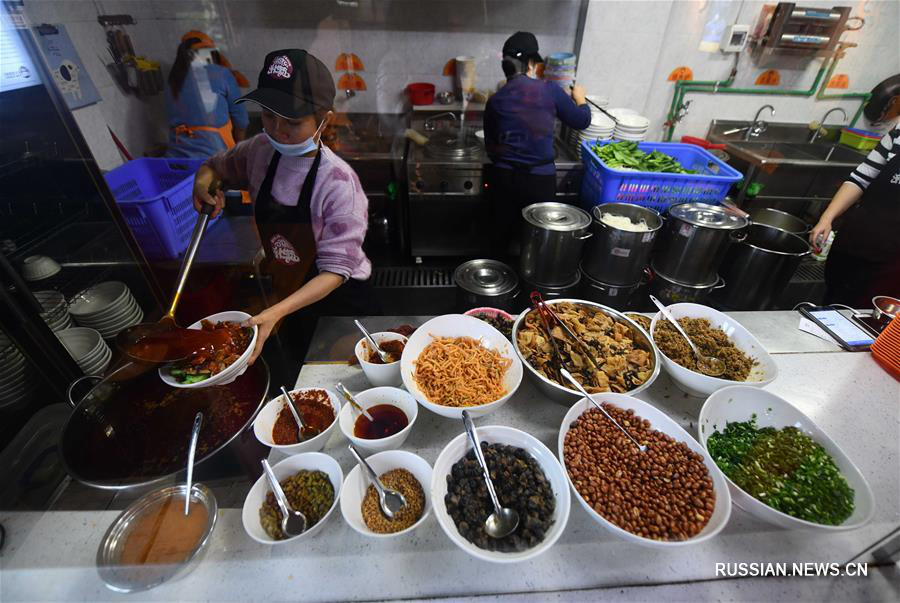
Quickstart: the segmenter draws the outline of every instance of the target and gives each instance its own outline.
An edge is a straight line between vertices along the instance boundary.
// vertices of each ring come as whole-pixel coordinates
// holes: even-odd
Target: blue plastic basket
[[[105,174],[106,181],[119,206],[124,218],[147,257],[151,259],[177,259],[187,247],[198,216],[192,205],[193,176],[204,160],[192,159],[140,158],[129,162]]]
[[[694,170],[698,174],[681,174],[642,172],[609,168],[593,151],[594,141],[582,140],[582,159],[585,169],[582,181],[581,198],[583,206],[589,210],[593,206],[610,202],[626,202],[648,207],[663,213],[672,205],[696,201],[718,205],[726,196],[732,185],[743,177],[740,173],[702,148],[691,144],[652,142],[639,143],[638,148],[646,153],[657,150],[673,157],[686,169]],[[596,143],[604,146],[616,141],[600,141]]]

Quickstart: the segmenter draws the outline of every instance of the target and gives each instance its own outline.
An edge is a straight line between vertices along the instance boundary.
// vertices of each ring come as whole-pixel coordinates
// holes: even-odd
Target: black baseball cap
[[[537,40],[533,33],[519,31],[508,38],[504,44],[502,52],[503,56],[508,56],[526,61],[530,59],[542,64],[543,60],[538,51],[539,49]]]
[[[336,92],[334,80],[328,68],[317,58],[302,49],[284,49],[271,52],[266,56],[263,68],[259,73],[257,89],[238,99],[236,103],[251,101],[255,102],[277,114],[290,119],[297,119],[311,114],[318,110],[327,110],[332,109]]]

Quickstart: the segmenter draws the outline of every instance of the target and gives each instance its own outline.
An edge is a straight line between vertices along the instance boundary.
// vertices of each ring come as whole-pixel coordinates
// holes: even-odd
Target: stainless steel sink
[[[726,148],[726,152],[751,164],[758,166],[772,165],[818,167],[825,169],[840,169],[845,173],[854,168],[865,159],[863,155],[843,146],[825,143],[812,143],[745,141],[728,141]]]
[[[774,122],[766,122],[767,126],[766,130],[750,140],[760,142],[788,142],[805,143],[809,141],[813,133],[805,123]],[[751,121],[729,120],[713,120],[710,124],[706,137],[710,141],[716,143],[727,143],[733,141],[744,141],[746,129],[752,125]],[[820,142],[837,142],[842,124],[826,124],[827,134],[819,137]],[[740,129],[740,131],[729,134],[724,133],[736,129]]]

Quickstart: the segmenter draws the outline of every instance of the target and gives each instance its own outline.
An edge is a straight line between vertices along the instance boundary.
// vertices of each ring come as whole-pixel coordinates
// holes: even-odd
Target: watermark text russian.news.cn
[[[767,562],[736,562],[732,563],[715,563],[715,577],[868,577],[868,563],[852,563],[844,564],[829,562],[796,562],[792,563],[782,562],[771,563]]]

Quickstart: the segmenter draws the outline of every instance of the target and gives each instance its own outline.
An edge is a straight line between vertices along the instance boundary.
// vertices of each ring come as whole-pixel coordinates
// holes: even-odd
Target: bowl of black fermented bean
[[[718,390],[708,398],[701,410],[698,423],[698,438],[723,472],[736,505],[760,519],[787,529],[810,529],[837,531],[860,528],[872,518],[875,505],[872,491],[860,471],[833,440],[797,408],[784,399],[768,391],[749,386],[737,385]]]
[[[291,456],[274,465],[272,469],[290,502],[307,515],[307,529],[301,534],[286,539],[280,530],[280,514],[265,475],[260,476],[248,493],[243,506],[242,519],[245,530],[252,539],[264,544],[279,544],[310,538],[322,530],[338,505],[343,481],[343,474],[339,464],[330,456],[316,451]]]
[[[501,504],[515,509],[520,515],[519,525],[514,533],[501,539],[491,539],[484,533],[483,522],[493,510],[482,474],[466,434],[462,433],[448,443],[435,462],[431,485],[431,496],[435,514],[442,529],[455,544],[474,557],[491,562],[512,563],[534,558],[549,549],[564,531],[570,511],[570,496],[566,479],[561,466],[550,450],[534,437],[517,429],[503,426],[476,426],[488,466]]]
[[[731,499],[725,477],[700,444],[664,413],[647,403],[625,394],[601,393],[592,395],[616,421],[647,449],[643,453],[608,419],[587,400],[583,398],[570,408],[561,425],[558,443],[558,454],[577,500],[595,521],[614,534],[626,540],[652,547],[675,547],[703,542],[715,536],[726,524],[730,516]]]

